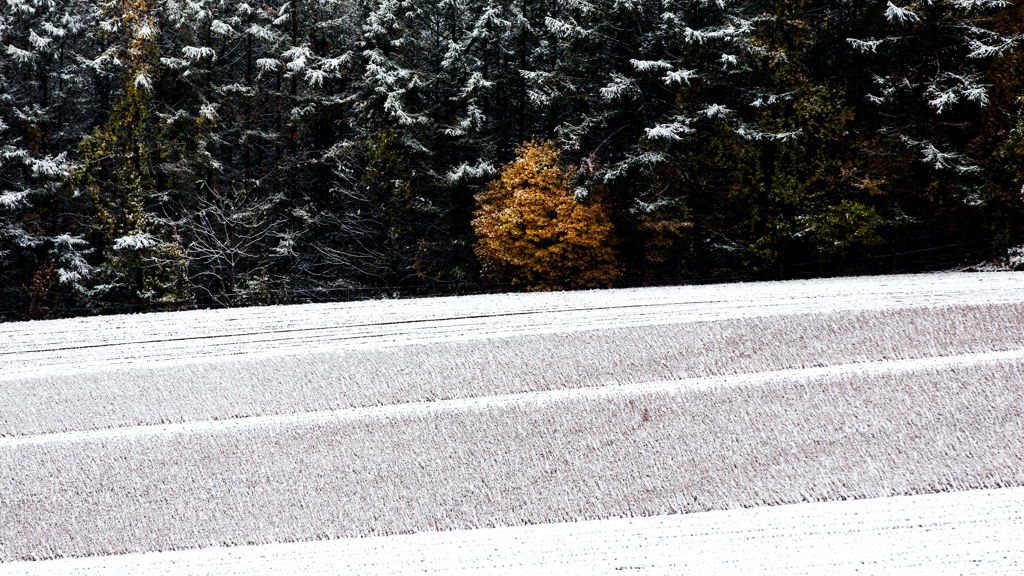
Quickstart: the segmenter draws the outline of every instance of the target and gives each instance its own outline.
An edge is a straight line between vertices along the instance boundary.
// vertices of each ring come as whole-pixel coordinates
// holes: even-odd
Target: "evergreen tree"
[[[149,0],[115,0],[105,4],[100,27],[108,46],[96,62],[120,82],[122,87],[108,119],[80,144],[80,163],[71,179],[87,219],[83,232],[100,255],[98,283],[92,287],[90,298],[100,311],[144,310],[177,307],[189,302],[190,296],[187,284],[187,262],[174,223],[165,213],[165,199],[156,189],[155,168],[157,153],[152,107],[154,85],[157,79],[159,55],[156,39],[159,29]]]
[[[0,318],[51,317],[74,313],[92,269],[85,257],[92,251],[81,235],[70,230],[76,225],[74,214],[61,209],[61,185],[73,167],[73,151],[98,112],[92,105],[97,100],[88,63],[96,56],[97,46],[93,29],[98,13],[93,4],[74,1],[8,0],[0,14]]]
[[[430,290],[435,286],[456,287],[471,280],[473,264],[470,249],[472,234],[468,225],[473,193],[482,185],[481,178],[494,173],[487,155],[490,142],[483,135],[490,120],[484,113],[493,86],[480,69],[491,55],[477,52],[495,48],[487,38],[496,20],[493,12],[474,22],[472,5],[454,0],[441,3],[405,0],[379,2],[368,15],[364,27],[363,72],[359,107],[359,133],[355,142],[366,165],[360,182],[379,228],[377,244],[383,256],[379,276],[387,285]]]
[[[967,155],[968,143],[977,131],[979,117],[990,103],[988,87],[984,84],[982,72],[992,60],[1012,48],[1014,40],[987,27],[987,17],[1006,7],[1007,2],[987,0],[972,1],[946,0],[939,2],[875,5],[864,28],[876,32],[870,36],[860,34],[847,40],[872,84],[856,96],[858,117],[866,120],[863,130],[878,136],[867,143],[872,155],[863,161],[863,178],[887,201],[891,243],[895,251],[909,253],[905,264],[916,267],[947,267],[962,260],[964,253],[985,254],[987,248],[980,218],[990,197],[978,159]]]
[[[985,79],[990,104],[982,110],[978,134],[966,150],[970,157],[976,158],[985,177],[981,195],[984,199],[983,212],[984,224],[997,254],[1024,244],[1024,43],[1024,1],[1016,0],[1012,5],[982,22],[994,34],[986,44],[981,42],[972,45],[978,56],[991,60]]]

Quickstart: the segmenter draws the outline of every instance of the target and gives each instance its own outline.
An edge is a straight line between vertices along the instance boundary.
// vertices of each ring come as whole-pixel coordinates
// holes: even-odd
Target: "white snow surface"
[[[0,380],[137,367],[150,367],[208,360],[295,355],[313,352],[376,348],[421,343],[472,340],[519,335],[558,333],[597,329],[677,324],[792,314],[1024,302],[1024,272],[993,272],[989,273],[949,273],[738,284],[545,293],[490,295],[403,300],[389,300],[113,316],[0,324]]]
[[[671,393],[683,391],[804,381],[827,376],[876,375],[981,365],[1008,361],[1024,363],[1024,350],[1004,351],[913,359],[898,361],[871,362],[724,376],[604,386],[596,388],[554,390],[359,408],[234,418],[223,420],[203,420],[171,424],[147,425],[18,436],[0,436],[0,449],[20,446],[173,435],[201,432],[226,432],[280,426],[306,426],[385,417],[407,417],[450,412],[485,411],[517,406],[536,406],[562,401],[583,401],[602,398],[631,397],[656,393]]]
[[[364,576],[504,574],[530,576],[551,574],[561,576],[619,574],[666,575],[864,575],[934,576],[967,574],[989,576],[1016,575],[1024,573],[1024,487],[815,503],[639,518],[617,518],[582,522],[424,533],[381,537],[259,545],[0,564],[0,576],[47,576],[51,575],[110,576],[129,574],[145,576],[197,576],[350,574]]]
[[[1024,437],[1020,388],[1024,354],[1013,319],[1024,302],[1024,272],[930,274],[704,286],[400,300],[187,312],[0,324],[0,381],[19,403],[0,409],[0,424],[24,408],[42,413],[52,409],[45,395],[32,396],[32,378],[92,379],[69,404],[92,400],[112,413],[132,403],[126,382],[145,369],[285,357],[324,359],[336,352],[342,367],[351,350],[390,351],[417,344],[479,341],[485,354],[515,354],[515,337],[701,323],[844,312],[928,309],[948,330],[921,351],[904,355],[905,333],[880,356],[840,359],[836,349],[751,373],[705,373],[673,380],[598,382],[592,387],[539,386],[524,375],[526,388],[421,401],[417,391],[377,405],[356,404],[281,414],[262,396],[237,417],[189,412],[147,425],[87,423],[73,411],[69,427],[40,426],[42,432],[0,437],[0,517],[13,524],[0,528],[0,558],[50,558],[37,561],[0,561],[0,575],[103,574],[564,574],[1024,574],[1024,487],[1024,466],[1012,439]],[[221,504],[205,499],[232,488],[255,490],[273,515],[315,525],[316,515],[302,516],[310,505],[338,509],[338,489],[315,474],[340,475],[349,464],[344,453],[367,437],[365,451],[401,462],[360,485],[365,499],[396,515],[396,526],[419,526],[431,509],[416,491],[414,472],[394,495],[390,483],[409,466],[387,439],[398,433],[427,459],[449,455],[469,481],[483,463],[518,462],[494,487],[495,502],[521,488],[523,507],[543,500],[515,482],[532,460],[574,466],[549,479],[547,498],[575,475],[607,483],[592,490],[598,510],[624,489],[623,502],[644,501],[647,483],[620,475],[667,454],[666,479],[709,467],[691,486],[720,492],[725,509],[737,503],[765,462],[790,475],[760,504],[910,492],[916,495],[495,528],[226,547],[217,545],[298,539],[287,525],[273,536],[159,539],[159,529],[178,530],[192,518],[214,519],[226,535],[253,518],[206,517]],[[316,446],[328,451],[291,470],[288,459],[317,433],[326,440]],[[818,324],[847,321],[834,346],[848,346],[850,326],[862,326],[853,314],[818,317]],[[835,414],[827,408],[853,399],[888,403]],[[714,435],[720,430],[736,430],[738,445],[751,446],[724,458],[730,445]],[[593,447],[596,462],[580,463],[557,450]],[[796,345],[777,339],[754,343],[766,357]],[[149,493],[143,485],[151,469],[174,483]],[[666,400],[673,395],[739,390],[734,396],[684,397],[674,409]],[[422,461],[420,475],[454,474],[450,466]],[[279,496],[295,486],[330,488],[296,495],[300,507]],[[469,492],[463,506],[487,513],[490,500]],[[808,438],[800,451],[786,452],[795,425]],[[685,424],[693,408],[725,424]],[[855,465],[845,477],[827,466],[842,455]],[[972,316],[953,312],[986,305],[1012,305]],[[515,441],[536,414],[544,428]],[[210,397],[183,388],[184,399],[202,406]],[[684,444],[718,450],[710,456],[676,449]],[[252,469],[220,469],[227,455]],[[609,505],[607,515],[628,515],[635,508]],[[1002,320],[1002,332],[987,330],[990,317]],[[629,445],[616,427],[638,435]],[[105,555],[115,551],[166,550],[161,552]],[[526,510],[516,523],[539,521]],[[224,509],[246,511],[242,499]],[[62,550],[58,538],[80,543]],[[491,456],[488,445],[510,451]],[[181,545],[215,547],[171,551]],[[812,488],[793,488],[802,477]]]

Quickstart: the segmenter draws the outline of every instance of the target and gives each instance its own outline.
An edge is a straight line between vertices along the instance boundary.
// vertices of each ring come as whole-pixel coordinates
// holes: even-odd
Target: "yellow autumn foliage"
[[[478,240],[474,250],[486,273],[497,279],[534,290],[609,287],[622,273],[614,248],[613,225],[606,205],[593,195],[584,203],[577,202],[570,186],[573,170],[561,166],[560,153],[552,142],[535,140],[519,146],[515,159],[500,171],[498,177],[476,196],[477,207],[473,224]]]

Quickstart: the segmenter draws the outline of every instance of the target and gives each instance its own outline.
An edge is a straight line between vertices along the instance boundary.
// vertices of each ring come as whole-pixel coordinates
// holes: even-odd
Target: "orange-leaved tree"
[[[478,206],[473,224],[478,240],[474,250],[486,273],[497,279],[534,290],[609,287],[622,272],[614,248],[615,240],[608,208],[595,193],[583,202],[578,202],[570,186],[573,170],[562,166],[559,151],[552,142],[535,140],[518,147],[515,160],[502,168],[497,178],[475,197]]]

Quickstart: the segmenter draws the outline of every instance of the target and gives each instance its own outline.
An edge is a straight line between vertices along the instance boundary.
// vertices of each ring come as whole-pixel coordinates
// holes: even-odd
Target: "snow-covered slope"
[[[731,510],[689,514],[413,534],[393,536],[205,549],[6,564],[0,564],[0,574],[7,576],[126,576],[228,576],[245,575],[304,576],[326,574],[370,576],[443,575],[590,576],[636,574],[645,576],[860,575],[936,576],[961,574],[1015,576],[1024,571],[1024,487]]]
[[[562,333],[525,335],[467,341],[423,343],[377,349],[341,350],[280,356],[177,362],[173,365],[65,373],[6,381],[0,389],[0,435],[35,435],[47,433],[340,410],[557,390],[568,390],[714,376],[746,375],[838,365],[920,360],[929,362],[966,355],[1024,350],[1024,332],[1019,328],[1024,306],[1016,304],[776,316],[654,326],[621,327]]]
[[[399,534],[771,506],[781,504],[1024,486],[1024,273],[931,275],[575,293],[537,294],[213,311],[0,325],[0,393],[0,561]],[[1020,515],[993,523],[997,530],[1022,531]],[[3,569],[48,569],[49,562],[0,565]]]
[[[1024,273],[950,273],[740,284],[550,293],[513,294],[199,311],[0,324],[0,380],[122,367],[149,367],[208,359],[270,356],[356,349],[375,349],[419,343],[442,342],[623,327],[666,325],[797,314],[1016,303],[1024,303]]]

